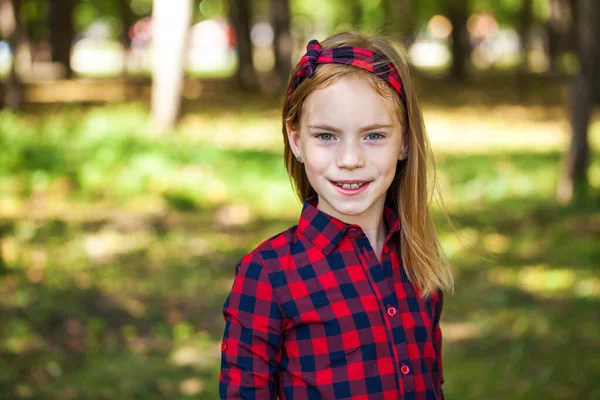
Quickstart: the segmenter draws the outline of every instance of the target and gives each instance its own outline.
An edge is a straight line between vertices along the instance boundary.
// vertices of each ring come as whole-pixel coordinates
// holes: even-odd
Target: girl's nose
[[[353,142],[347,142],[339,147],[337,158],[337,166],[340,168],[352,169],[357,168],[364,166],[365,161],[362,147],[358,144]]]

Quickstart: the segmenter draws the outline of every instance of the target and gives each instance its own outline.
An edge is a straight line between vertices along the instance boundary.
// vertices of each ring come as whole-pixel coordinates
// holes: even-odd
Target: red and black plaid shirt
[[[385,207],[384,216],[388,230],[380,264],[366,236],[358,225],[347,224],[318,210],[316,196],[305,202],[299,224],[265,241],[238,263],[232,288],[222,310],[226,322],[221,350],[220,398],[225,399],[310,399],[443,399],[442,387],[441,334],[439,323],[443,302],[442,292],[425,300],[420,297],[414,285],[409,282],[401,263],[398,250],[400,224],[396,213],[391,208]]]

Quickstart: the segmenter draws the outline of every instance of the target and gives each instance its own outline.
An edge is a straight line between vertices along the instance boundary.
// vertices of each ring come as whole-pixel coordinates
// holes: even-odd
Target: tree
[[[193,0],[154,0],[153,5],[153,74],[152,97],[152,115],[158,131],[162,131],[172,128],[176,123],[179,116],[181,105],[181,95],[183,86],[186,51],[193,7]]]
[[[135,16],[130,6],[129,0],[118,0],[119,11],[119,15],[122,27],[122,30],[119,38],[121,43],[125,49],[129,49],[131,43],[129,36],[129,28],[133,25]]]
[[[75,34],[73,13],[76,0],[51,0],[49,4],[50,8],[49,16],[50,22],[50,40],[52,57],[52,61],[57,62],[63,65],[65,69],[65,74],[67,78],[72,77],[71,58],[71,50]]]
[[[452,41],[451,48],[452,55],[451,76],[458,81],[464,81],[466,77],[466,71],[467,65],[470,55],[470,46],[469,37],[467,29],[468,9],[468,0],[447,0],[447,13],[448,17],[451,22],[453,27],[451,37]]]
[[[415,39],[416,27],[416,16],[414,10],[414,0],[397,0],[397,14],[400,27],[400,31],[401,39],[407,49],[411,46]]]
[[[293,42],[290,30],[290,13],[289,0],[271,0],[271,17],[274,30],[274,43],[275,65],[275,70],[278,77],[280,89],[287,84],[288,77],[291,69],[291,61]]]
[[[579,0],[576,17],[577,45],[580,62],[580,71],[574,79],[571,88],[571,142],[562,176],[557,189],[557,197],[559,202],[566,203],[586,197],[588,186],[587,169],[589,161],[588,127],[596,95],[596,86],[600,77],[600,3],[596,0]]]
[[[574,39],[573,10],[574,0],[549,0],[549,10],[550,12],[548,20],[545,24],[546,34],[547,38],[546,43],[546,49],[550,63],[550,70],[553,72],[558,72],[558,54],[563,51],[574,49]]]
[[[517,71],[517,90],[522,98],[525,97],[529,83],[528,75],[529,69],[529,61],[530,39],[531,31],[533,20],[533,0],[522,0],[518,26],[521,54],[521,60],[520,65]]]
[[[123,63],[124,67],[122,72],[123,76],[128,76],[128,57],[131,47],[131,40],[129,35],[130,27],[134,24],[135,20],[135,15],[132,10],[130,4],[130,0],[118,0],[118,12],[122,28],[119,36],[119,40],[123,48]]]
[[[519,24],[518,28],[519,34],[520,46],[522,55],[520,70],[524,73],[528,72],[528,55],[530,47],[530,37],[533,20],[533,0],[522,0],[522,5],[519,17]]]
[[[11,228],[9,223],[0,223],[0,276],[7,273],[8,271],[7,263],[4,257],[3,252],[3,246],[2,242],[4,236],[5,238],[11,229]]]
[[[27,36],[18,16],[20,12],[21,0],[0,0],[0,17],[2,36],[8,39],[13,56],[12,65],[8,76],[6,80],[4,96],[3,97],[3,106],[10,110],[16,111],[21,109],[24,97],[24,85],[17,73],[18,62],[20,51],[24,46],[27,46]]]
[[[229,0],[229,11],[230,19],[236,34],[236,40],[238,52],[238,68],[236,72],[236,79],[240,89],[244,91],[251,92],[258,91],[259,87],[258,76],[253,64],[252,46],[250,33],[251,27],[251,7],[250,0]]]

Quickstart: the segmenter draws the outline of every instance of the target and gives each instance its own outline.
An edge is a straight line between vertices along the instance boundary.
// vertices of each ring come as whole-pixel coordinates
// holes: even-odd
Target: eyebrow
[[[337,133],[341,133],[341,130],[332,126],[325,124],[317,124],[315,125],[308,125],[309,128],[314,129],[318,129],[325,130]],[[369,125],[360,128],[361,131],[367,131],[376,129],[389,128],[393,128],[393,125],[389,124],[377,123]]]

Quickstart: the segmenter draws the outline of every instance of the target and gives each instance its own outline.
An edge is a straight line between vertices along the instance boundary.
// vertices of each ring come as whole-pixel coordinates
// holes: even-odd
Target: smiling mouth
[[[342,182],[331,181],[332,183],[341,188],[346,189],[357,189],[371,182],[368,181],[350,183]]]

